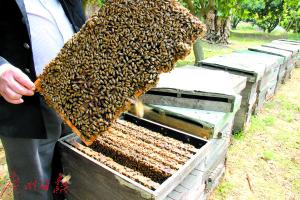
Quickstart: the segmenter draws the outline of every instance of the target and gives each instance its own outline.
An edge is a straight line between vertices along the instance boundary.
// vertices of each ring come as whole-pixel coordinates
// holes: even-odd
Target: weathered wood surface
[[[83,153],[68,144],[69,140],[73,139],[74,135],[70,135],[60,140],[59,145],[61,150],[63,166],[64,166],[64,173],[72,175],[72,183],[69,188],[69,199],[96,199],[100,197],[104,199],[163,199],[197,166],[202,162],[204,162],[205,155],[207,154],[207,142],[188,134],[145,120],[140,119],[133,117],[132,119],[136,122],[143,122],[147,128],[151,127],[156,130],[160,130],[163,134],[171,137],[182,138],[186,142],[193,144],[198,144],[199,151],[189,160],[172,176],[162,183],[159,188],[153,191],[115,171]],[[132,116],[127,114],[124,116]]]
[[[275,40],[271,42],[273,43],[277,43],[282,44],[282,43],[290,45],[297,46],[299,49],[300,47],[300,43],[299,41],[289,40]],[[298,53],[296,64],[296,67],[300,67],[300,53]]]
[[[237,94],[241,94],[242,90],[246,87],[247,79],[246,77],[232,74],[230,74],[230,78],[232,82],[234,92]]]
[[[284,57],[285,61],[284,62],[284,66],[286,70],[283,78],[282,81],[284,83],[291,77],[291,73],[296,64],[296,56],[293,55],[293,53],[285,50],[277,49],[269,47],[260,46],[256,46],[258,47],[249,48],[250,51],[253,51],[265,53],[273,55],[276,55]]]
[[[205,165],[200,165],[191,172],[190,175],[185,178],[168,196],[165,200],[170,200],[168,199],[177,200],[185,199],[188,200],[198,200],[202,198],[204,199],[207,197],[208,193],[212,191],[218,184],[225,171],[225,159],[229,143],[228,141],[221,139],[209,140],[210,153],[206,159]]]
[[[255,62],[250,59],[246,57],[243,54],[235,53],[233,54],[232,54],[216,57],[209,58],[204,60],[200,62],[202,67],[207,68],[213,68],[223,70],[228,72],[234,74],[247,77],[249,82],[257,82],[263,78],[266,68],[265,64]]]
[[[292,53],[292,56],[294,56],[299,53],[300,49],[300,47],[299,47],[295,45],[293,45],[281,43],[271,42],[273,43],[264,44],[261,46],[268,47],[269,47],[282,50],[287,51]]]
[[[251,51],[253,51],[265,53],[273,55],[281,56],[285,58],[285,62],[287,62],[287,60],[291,59],[293,55],[292,52],[287,51],[279,49],[272,48],[270,47],[259,46],[255,47],[247,48]]]
[[[237,132],[244,130],[249,124],[252,112],[252,110],[256,101],[257,95],[257,91],[258,83],[255,83],[247,82],[246,88],[242,91],[241,96],[242,94],[242,102],[240,108],[237,112],[234,119],[233,130],[234,133]]]
[[[196,109],[208,110],[225,112],[229,112],[233,111],[235,100],[237,97],[229,74],[224,72],[205,69],[194,66],[185,66],[187,67],[178,68],[169,73],[161,75],[157,87],[152,89],[141,97],[142,101],[147,104],[151,104],[168,106],[172,106]],[[241,82],[235,82],[239,84]]]
[[[282,41],[290,43],[300,44],[300,41],[296,40],[280,39],[276,40],[278,41]]]
[[[178,129],[191,134],[207,139],[224,137],[224,135],[221,131],[225,127],[229,125],[232,127],[232,123],[235,114],[239,108],[239,103],[235,108],[234,112],[225,113],[212,111],[192,109],[183,108],[167,106],[150,105],[150,107],[146,107],[144,118],[160,123],[173,128]],[[231,133],[230,129],[230,133],[226,133],[227,135]]]
[[[270,81],[274,79],[278,76],[278,72],[280,68],[284,61],[283,57],[273,55],[256,52],[252,51],[245,50],[243,51],[236,52],[231,54],[233,59],[238,57],[238,58],[243,60],[253,66],[260,66],[265,69],[264,75],[262,76],[258,89],[260,90],[266,88]]]

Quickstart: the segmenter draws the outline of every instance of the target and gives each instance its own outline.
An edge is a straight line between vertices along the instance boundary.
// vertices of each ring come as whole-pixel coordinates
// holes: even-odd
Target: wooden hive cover
[[[277,42],[283,42],[296,45],[300,45],[300,41],[294,40],[280,39],[279,40],[275,40],[272,42],[277,41],[275,42],[279,41]]]
[[[245,56],[241,54],[230,54],[228,55],[213,57],[201,61],[201,66],[211,68],[224,70],[229,72],[235,74],[248,77],[248,81],[252,82],[256,82],[262,78],[265,72],[266,68],[265,64],[255,62],[250,59],[245,58]]]
[[[44,97],[48,104],[54,108],[80,138],[89,146],[100,133],[104,131],[118,118],[120,114],[128,108],[132,98],[136,98],[156,84],[160,73],[172,70],[176,61],[188,55],[192,43],[205,31],[205,27],[200,21],[174,0],[160,0],[156,1],[142,0],[110,0],[101,9],[88,20],[78,33],[73,36],[64,46],[57,56],[45,68],[43,73],[36,82],[37,89]]]
[[[271,43],[270,43],[262,45],[262,46],[269,47],[277,49],[279,49],[287,51],[292,52],[294,56],[295,55],[298,54],[300,50],[300,46],[292,45],[293,44],[281,43],[273,42]]]
[[[227,112],[233,111],[236,99],[240,99],[235,92],[229,73],[221,71],[212,70],[201,68],[194,66],[186,66],[184,67],[176,68],[169,73],[161,74],[160,79],[156,87],[150,90],[142,96],[143,103],[189,108]]]
[[[292,52],[287,51],[279,49],[272,48],[270,47],[259,46],[255,47],[248,48],[250,51],[254,51],[258,52],[267,53],[273,55],[281,56],[285,58],[286,61],[292,58],[293,54]]]

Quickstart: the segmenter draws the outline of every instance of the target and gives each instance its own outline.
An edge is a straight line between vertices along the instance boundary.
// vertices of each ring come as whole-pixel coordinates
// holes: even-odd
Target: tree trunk
[[[202,47],[201,40],[199,39],[197,39],[193,45],[193,49],[195,58],[195,65],[200,62],[200,61],[204,59],[204,52]],[[183,0],[187,5],[187,6],[191,13],[195,16],[197,16],[196,11],[196,10],[192,1],[193,0]]]
[[[195,65],[199,64],[200,61],[204,59],[204,53],[201,42],[201,39],[197,39],[195,43],[193,44],[193,48],[195,59]]]
[[[223,18],[219,17],[216,15],[217,11],[215,10],[210,10],[207,14],[206,19],[207,33],[205,37],[206,40],[211,43],[226,44],[230,43],[228,41],[230,34],[230,29],[231,25],[230,22],[230,18]]]
[[[238,24],[242,21],[241,20],[239,17],[233,16],[232,19],[232,29],[236,29]]]

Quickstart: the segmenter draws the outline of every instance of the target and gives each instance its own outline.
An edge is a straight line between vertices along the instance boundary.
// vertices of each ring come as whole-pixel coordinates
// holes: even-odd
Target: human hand
[[[19,69],[9,64],[5,64],[0,66],[0,95],[8,102],[14,104],[20,104],[24,102],[24,101],[21,96],[33,96],[34,94],[35,87],[34,83],[30,80],[28,76],[25,74]]]

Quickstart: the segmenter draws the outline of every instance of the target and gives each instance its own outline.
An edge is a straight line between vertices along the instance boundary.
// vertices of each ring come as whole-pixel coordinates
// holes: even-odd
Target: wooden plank
[[[185,66],[174,70],[170,73],[162,74],[156,88],[153,88],[141,97],[142,101],[147,104],[182,107],[186,108],[227,112],[233,112],[236,96],[229,74],[221,71],[210,70],[193,66]],[[243,81],[239,80],[239,85]]]
[[[224,166],[227,149],[229,143],[224,140],[220,139],[215,140],[211,141],[211,151],[207,155],[207,164],[203,169],[203,165],[199,166],[193,170],[191,174],[184,179],[175,189],[178,193],[171,193],[168,197],[176,199],[186,199],[190,200],[194,199],[197,200],[206,193],[205,189],[208,188],[208,183],[209,185],[211,181],[211,187],[215,187],[219,183],[219,179],[220,173],[224,174],[220,166]]]
[[[244,130],[244,129],[248,124],[249,123],[252,111],[252,107],[256,99],[257,95],[257,83],[254,84],[250,82],[247,82],[246,88],[242,91],[241,96],[242,94],[242,101],[240,109],[237,112],[234,119],[233,130],[234,133],[237,132]]]
[[[297,46],[285,44],[281,43],[282,44],[275,43],[271,42],[273,43],[264,44],[261,46],[273,48],[286,51],[291,52],[294,57],[299,52],[300,48],[297,47]]]
[[[246,87],[247,79],[246,77],[233,74],[230,74],[230,78],[232,82],[233,85],[233,89],[235,93],[240,94],[245,87]]]
[[[287,44],[289,45],[300,46],[300,42],[298,41],[284,40],[273,40],[272,43]]]
[[[226,55],[217,57],[212,57],[201,61],[201,66],[206,68],[208,65],[208,67],[221,69],[229,72],[235,74],[248,77],[248,81],[250,81],[255,82],[261,79],[265,71],[265,69],[262,64],[257,64],[251,63],[249,59],[248,60],[241,54],[228,54],[230,55]]]
[[[258,52],[265,53],[273,55],[281,56],[285,58],[286,62],[290,59],[292,58],[292,53],[290,52],[278,49],[271,48],[269,47],[258,46],[256,47],[247,48],[251,51],[255,51]]]
[[[163,111],[160,109],[158,110],[154,108],[146,106],[144,106],[144,118],[176,129],[189,133],[202,138],[207,139],[214,137],[214,130],[212,125],[206,122],[194,121],[192,121],[181,115],[176,115],[166,112],[168,111]]]
[[[292,42],[293,43],[300,44],[300,41],[296,40],[284,39],[278,39],[278,41]]]
[[[224,112],[231,112],[233,109],[233,102],[235,101],[225,102],[225,99],[221,99],[221,101],[220,102],[220,98],[206,97],[210,99],[207,100],[206,98],[201,99],[189,98],[181,98],[166,96],[158,95],[154,95],[147,93],[141,97],[142,102],[146,104],[150,104],[168,106],[173,106],[187,108],[204,110],[208,110]]]
[[[165,88],[170,89],[174,89],[182,91],[192,91],[196,96],[197,91],[202,92],[225,95],[234,96],[233,86],[230,80],[230,77],[228,73],[220,71],[215,71],[202,68],[195,66],[188,65],[178,68],[176,68],[169,73],[161,74],[160,79],[156,87],[161,89]],[[224,83],[228,83],[225,86]]]
[[[160,110],[159,112],[163,115],[165,115],[176,118],[178,119],[180,116],[182,123],[179,123],[184,126],[186,126],[179,129],[184,129],[189,133],[193,134],[197,133],[190,129],[185,128],[191,126],[187,124],[191,124],[194,122],[198,124],[198,128],[201,129],[201,124],[206,130],[210,130],[210,134],[211,134],[209,138],[218,138],[222,137],[222,133],[221,135],[219,134],[223,129],[226,125],[231,124],[235,114],[239,107],[236,108],[234,112],[228,113],[209,111],[205,110],[201,110],[182,108],[167,106],[150,105],[155,109]],[[170,120],[167,126],[176,127],[180,126]],[[157,121],[157,122],[161,123],[160,119],[164,122],[166,121],[165,120],[161,117],[153,120]],[[189,131],[193,131],[194,132],[189,132]]]

